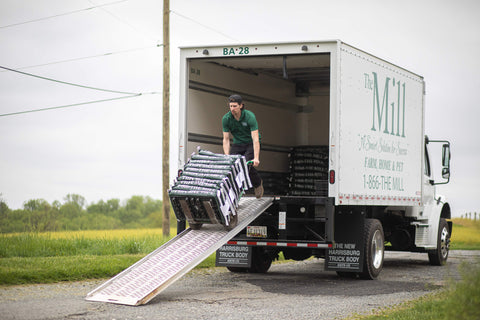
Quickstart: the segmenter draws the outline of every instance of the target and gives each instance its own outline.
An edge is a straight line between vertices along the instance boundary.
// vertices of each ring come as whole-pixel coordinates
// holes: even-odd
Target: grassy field
[[[163,238],[161,229],[133,229],[129,230],[112,230],[35,233],[0,234],[0,285],[8,285],[32,283],[45,283],[110,277],[125,269],[175,236],[177,230],[171,229],[171,237]],[[198,268],[212,267],[216,263],[213,255],[199,265]]]
[[[460,218],[456,218],[452,220],[454,224],[453,229],[451,240],[451,249],[472,250],[480,250],[480,220],[473,220]]]
[[[148,229],[81,231],[36,233],[0,234],[0,285],[7,285],[31,283],[41,283],[98,278],[108,278],[123,270],[169,240],[176,234],[176,230],[171,228],[171,238],[163,238],[161,229]],[[451,249],[480,249],[480,221],[475,221],[464,219],[453,219],[454,225]],[[213,254],[196,268],[214,267],[215,258]]]

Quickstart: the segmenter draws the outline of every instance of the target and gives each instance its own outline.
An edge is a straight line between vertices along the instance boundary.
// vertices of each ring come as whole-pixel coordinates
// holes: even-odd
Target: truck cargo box
[[[279,177],[276,187],[287,184],[285,188],[265,189],[273,195],[326,195],[335,199],[335,205],[367,205],[420,206],[422,202],[424,127],[424,83],[422,77],[339,41],[315,42],[181,48],[180,116],[179,166],[183,165],[197,146],[219,153],[223,152],[221,118],[228,110],[227,97],[234,93],[242,95],[246,108],[254,112],[258,120],[262,146],[260,171],[264,177]],[[296,157],[299,148],[320,148],[322,151],[312,156]],[[295,167],[319,174],[303,177]],[[326,154],[325,161],[316,158]]]

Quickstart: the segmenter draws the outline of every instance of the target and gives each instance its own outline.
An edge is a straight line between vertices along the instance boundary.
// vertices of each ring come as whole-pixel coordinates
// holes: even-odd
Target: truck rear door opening
[[[262,163],[260,169],[265,177],[267,194],[287,195],[288,189],[287,180],[291,162],[289,156],[292,147],[301,146],[323,146],[324,167],[323,172],[328,170],[329,99],[330,69],[330,54],[325,54],[240,57],[230,57],[195,59],[188,60],[188,103],[189,107],[187,111],[188,141],[186,154],[191,154],[199,144],[203,148],[222,154],[221,137],[221,119],[228,110],[227,97],[234,93],[240,94],[244,100],[246,108],[254,112],[260,127]],[[315,163],[303,163],[306,165]],[[325,180],[327,176],[321,176]]]

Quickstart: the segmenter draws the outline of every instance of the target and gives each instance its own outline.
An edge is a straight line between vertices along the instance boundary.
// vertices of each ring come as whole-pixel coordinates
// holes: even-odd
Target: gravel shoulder
[[[192,271],[168,288],[146,305],[135,307],[86,301],[84,296],[106,280],[98,280],[41,285],[32,285],[0,287],[0,314],[2,319],[202,319],[251,319],[264,318],[287,319],[341,319],[356,313],[369,313],[376,308],[387,307],[414,299],[443,287],[448,281],[460,279],[458,268],[463,261],[479,263],[480,251],[451,251],[447,265],[442,267],[429,266],[427,254],[386,252],[383,271],[377,280],[355,280],[338,278],[336,273],[323,271],[323,259],[274,264],[267,274],[245,274],[231,273],[224,268],[216,268]]]

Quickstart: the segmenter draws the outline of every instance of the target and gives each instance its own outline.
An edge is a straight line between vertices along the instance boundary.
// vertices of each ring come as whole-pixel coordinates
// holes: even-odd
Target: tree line
[[[11,210],[0,196],[0,233],[23,232],[34,232],[80,230],[123,229],[136,228],[158,228],[162,226],[162,218],[163,214],[162,201],[138,195],[132,197],[124,201],[118,199],[102,200],[88,205],[84,197],[77,194],[68,194],[62,202],[55,200],[52,204],[42,199],[33,199],[25,202],[22,209]],[[176,219],[169,219],[175,223]]]

